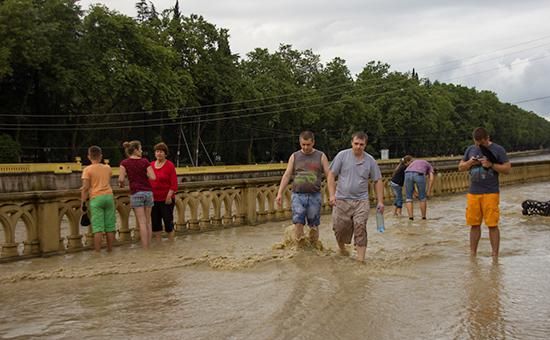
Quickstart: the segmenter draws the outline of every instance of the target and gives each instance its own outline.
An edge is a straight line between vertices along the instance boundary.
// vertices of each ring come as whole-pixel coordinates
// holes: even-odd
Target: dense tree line
[[[141,140],[147,152],[154,143],[163,140],[169,145],[175,160],[178,147],[180,164],[279,162],[286,159],[297,147],[297,136],[302,129],[310,129],[317,134],[317,146],[331,157],[340,149],[348,146],[350,134],[358,129],[369,133],[369,152],[378,157],[380,149],[389,149],[391,158],[408,153],[419,156],[460,154],[471,141],[471,130],[477,126],[485,126],[497,142],[510,150],[530,149],[550,146],[550,122],[535,114],[499,101],[495,93],[422,79],[413,71],[404,73],[390,70],[390,65],[377,61],[367,62],[359,74],[352,76],[344,60],[336,58],[324,64],[312,50],[299,51],[284,43],[274,52],[259,47],[242,57],[231,52],[228,30],[208,22],[199,15],[185,13],[177,1],[173,8],[158,12],[152,3],[141,0],[136,4],[138,15],[134,19],[97,4],[84,12],[75,0],[0,0],[0,161],[68,161],[85,154],[87,146],[98,143],[115,165],[122,157],[122,141],[134,139]]]

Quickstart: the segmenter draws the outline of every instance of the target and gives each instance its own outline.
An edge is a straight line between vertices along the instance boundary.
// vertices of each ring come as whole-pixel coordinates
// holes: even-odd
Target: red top
[[[147,169],[150,165],[149,161],[145,158],[133,159],[135,158],[126,158],[119,164],[124,167],[128,176],[131,194],[142,191],[152,191],[152,188],[147,176]]]
[[[154,201],[165,201],[167,197],[169,190],[177,191],[178,187],[177,177],[174,164],[170,160],[166,160],[164,164],[159,168],[154,167],[156,161],[152,161],[150,164],[154,171],[156,176],[156,180],[149,180],[153,190]]]

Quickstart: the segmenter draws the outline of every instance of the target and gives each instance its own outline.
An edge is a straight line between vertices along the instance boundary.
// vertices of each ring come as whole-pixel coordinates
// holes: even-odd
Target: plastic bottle
[[[377,231],[380,232],[384,232],[385,230],[384,221],[384,217],[382,212],[377,208],[376,213],[376,217]]]

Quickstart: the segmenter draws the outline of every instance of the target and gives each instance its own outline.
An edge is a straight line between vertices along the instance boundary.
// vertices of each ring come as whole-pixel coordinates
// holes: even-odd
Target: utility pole
[[[180,122],[178,137],[177,154],[176,163],[176,167],[179,167],[180,157],[180,146],[182,129],[181,124],[181,119]]]
[[[200,139],[200,117],[199,115],[197,126],[196,146],[195,151],[195,166],[198,166],[199,147]]]
[[[182,137],[183,137],[186,148],[190,161],[193,167],[194,165],[195,167],[195,163],[194,163],[192,154],[184,132],[182,128],[180,126],[180,132]]]

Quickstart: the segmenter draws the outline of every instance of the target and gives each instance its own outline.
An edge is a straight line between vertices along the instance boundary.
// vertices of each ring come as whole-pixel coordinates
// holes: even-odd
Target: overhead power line
[[[302,96],[308,93],[318,91],[318,89],[304,89],[299,91],[281,95],[264,97],[253,99],[238,101],[220,103],[194,106],[187,106],[174,108],[154,110],[133,111],[123,112],[101,113],[68,114],[52,114],[48,113],[22,114],[0,114],[0,117],[41,117],[64,118],[71,118],[88,117],[91,115],[95,115],[103,117],[109,116],[130,115],[157,113],[164,113],[184,111],[192,111],[217,107],[229,106],[230,105],[245,104],[269,100],[285,98],[298,95]],[[324,88],[322,90],[332,90],[345,87],[353,86],[353,82],[348,84],[342,84]],[[217,113],[228,113],[240,110],[230,110],[228,111],[222,111]],[[255,108],[262,108],[261,106]]]
[[[236,119],[257,117],[274,114],[298,110],[324,106],[332,104],[344,103],[351,100],[355,100],[357,98],[351,98],[328,102],[319,103],[300,107],[295,107],[284,109],[258,113],[244,114],[235,116],[211,118],[203,119],[199,117],[199,118],[195,120],[177,121],[147,124],[145,120],[140,120],[132,121],[132,123],[137,123],[137,125],[128,126],[102,127],[95,126],[87,128],[86,131],[101,130],[107,130],[127,128],[143,128],[163,126],[173,126],[183,124],[193,124],[199,122],[204,123],[208,122],[221,121]],[[32,126],[18,127],[16,126],[2,127],[2,129],[7,130],[34,131],[74,131],[76,127],[67,127],[63,125],[65,127],[44,126],[41,130],[36,125]],[[401,91],[401,88],[368,96],[365,98]]]
[[[498,49],[493,51],[480,54],[462,58],[458,59],[451,60],[443,63],[417,68],[417,70],[422,71],[429,69],[440,67],[446,65],[452,64],[463,61],[478,58],[484,56],[490,55],[495,53],[511,49],[520,46],[526,45],[535,42],[548,39],[550,38],[550,34],[539,38],[522,42],[509,46]]]
[[[88,127],[92,127],[92,130],[102,127],[106,128],[120,128],[131,127],[135,123],[140,124],[158,122],[162,122],[165,126],[164,122],[177,119],[186,124],[190,123],[189,119],[200,119],[204,121],[205,117],[218,116],[226,114],[242,113],[264,109],[285,106],[318,100],[327,99],[333,97],[352,94],[362,91],[371,90],[381,87],[385,87],[389,84],[378,84],[364,87],[356,86],[354,90],[343,92],[336,92],[326,95],[318,95],[289,102],[277,103],[256,107],[245,108],[234,110],[224,111],[209,113],[182,116],[173,118],[168,117],[127,120],[121,120],[105,122],[69,123],[45,123],[41,124],[31,123],[1,123],[0,128],[11,129],[15,129],[31,127],[35,130],[38,128],[52,128],[61,127],[84,130]],[[283,111],[298,110],[311,107],[307,105],[288,108]],[[392,84],[394,86],[411,80],[403,79],[396,83]],[[323,104],[330,104],[331,102],[324,102]],[[113,127],[113,125],[122,125],[117,127]],[[385,93],[385,91],[377,94],[378,95]],[[234,117],[240,117],[243,115],[237,115]],[[279,112],[282,110],[276,110],[275,113]]]
[[[513,102],[510,104],[517,104],[530,102],[542,100],[550,99],[550,96],[543,96],[545,97],[540,97],[528,99]]]
[[[147,114],[156,113],[165,113],[183,111],[189,111],[220,107],[231,105],[244,104],[258,102],[268,100],[285,98],[304,94],[317,91],[319,89],[305,89],[297,92],[288,93],[279,95],[252,99],[203,105],[178,107],[165,109],[119,112],[92,113],[76,114],[60,114],[44,113],[22,114],[0,113],[0,117],[38,117],[65,118],[71,118],[88,117],[91,115],[97,115],[103,117],[107,116]],[[451,61],[417,69],[421,71],[432,68],[439,67],[453,63],[496,53],[497,52],[528,44],[534,42],[544,40],[550,38],[550,35],[523,42],[490,52]],[[457,69],[501,58],[507,55],[502,55],[491,59],[448,69],[440,70],[425,74],[429,75],[446,72]],[[328,87],[322,89],[326,90],[331,90],[346,87],[353,84],[341,84]],[[509,55],[549,45],[547,43],[519,51],[509,53]]]
[[[42,127],[48,130],[62,131],[75,130],[93,130],[106,129],[137,128],[185,124],[190,124],[196,122],[195,118],[199,118],[204,122],[244,118],[273,114],[315,107],[320,105],[335,104],[343,101],[335,101],[313,105],[308,105],[258,113],[242,114],[246,112],[301,103],[309,101],[320,100],[347,94],[352,94],[366,89],[389,85],[381,84],[365,88],[356,87],[348,92],[345,88],[354,84],[343,84],[322,89],[324,90],[337,89],[345,89],[340,92],[334,92],[327,95],[318,95],[280,103],[275,103],[254,107],[182,116],[178,116],[179,122],[175,122],[169,117],[136,119],[106,122],[68,123],[46,124],[24,123],[8,123],[0,124],[0,128],[7,130],[31,130],[35,131]],[[104,114],[108,116],[166,112],[176,110],[190,110],[203,108],[220,107],[225,105],[249,103],[306,94],[311,92],[318,91],[318,89],[310,89],[281,95],[248,100],[191,107],[185,107],[176,109],[110,113]],[[78,115],[46,115],[30,114],[26,115],[12,114],[0,114],[0,117],[42,117],[53,118],[58,117],[75,118],[88,115],[84,114]],[[450,78],[447,81],[468,77],[498,70],[504,67],[503,66],[461,76]],[[514,63],[512,66],[529,62],[533,62],[550,57],[549,55]],[[546,99],[546,97],[514,102],[516,104]],[[238,113],[234,116],[203,119],[206,117],[210,117]],[[463,67],[469,66],[492,60],[492,59],[465,65]],[[532,42],[548,38],[549,36],[529,41]],[[506,55],[524,51],[529,49],[520,50]],[[533,48],[549,45],[544,44]],[[403,79],[404,83],[410,79]],[[522,45],[525,43],[513,45],[515,46]],[[98,114],[103,119],[104,115]],[[457,69],[456,67],[448,70]],[[376,95],[387,93],[383,92]],[[433,72],[438,73],[443,71]]]
[[[487,59],[467,64],[463,64],[460,66],[455,67],[443,70],[439,70],[431,72],[426,74],[426,76],[447,72],[458,69],[464,68],[470,66],[481,64],[503,58],[504,57],[523,52],[534,48],[529,48],[531,49],[528,49],[512,52],[508,54],[502,55],[489,59]],[[550,42],[546,44],[537,46],[536,48],[540,47],[549,46]]]
[[[477,72],[469,74],[459,76],[451,77],[445,77],[441,79],[448,81],[446,82],[449,82],[458,79],[466,78],[469,77],[485,73],[487,73],[503,69],[503,68],[507,66],[498,66],[498,67]],[[549,55],[539,57],[518,62],[515,63],[510,65],[510,67],[514,67],[514,66],[522,64],[535,62],[540,60],[545,59],[550,57],[550,53]]]

